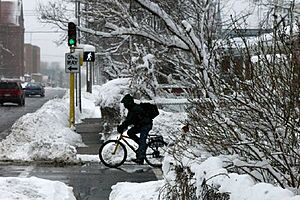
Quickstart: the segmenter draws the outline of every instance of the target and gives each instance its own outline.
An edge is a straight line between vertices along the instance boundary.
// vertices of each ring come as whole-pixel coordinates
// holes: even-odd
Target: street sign
[[[84,55],[83,58],[84,62],[94,62],[95,60],[95,52],[90,51],[86,51],[85,53],[84,51]]]
[[[65,72],[68,73],[77,73],[79,72],[80,62],[80,54],[78,53],[65,53]]]

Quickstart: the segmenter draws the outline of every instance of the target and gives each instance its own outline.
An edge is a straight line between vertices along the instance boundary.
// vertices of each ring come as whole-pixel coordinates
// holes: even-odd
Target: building
[[[10,77],[18,78],[24,74],[24,24],[23,11],[22,0],[0,0],[0,77],[5,77],[12,78]]]
[[[29,44],[25,44],[24,47],[24,63],[25,73],[30,74],[35,73],[39,73],[41,72],[40,65],[41,67],[40,54],[40,47],[33,45]]]

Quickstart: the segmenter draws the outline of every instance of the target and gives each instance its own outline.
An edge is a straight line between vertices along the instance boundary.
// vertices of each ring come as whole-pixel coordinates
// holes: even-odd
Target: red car
[[[25,104],[25,93],[22,87],[20,82],[16,81],[5,80],[1,80],[0,83],[0,105],[4,105],[2,104],[8,102],[12,103],[16,103],[20,106],[24,106]]]

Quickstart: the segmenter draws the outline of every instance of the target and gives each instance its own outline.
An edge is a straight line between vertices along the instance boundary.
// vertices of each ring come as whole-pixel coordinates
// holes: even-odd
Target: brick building
[[[24,63],[25,73],[30,74],[35,73],[39,73],[41,72],[40,67],[41,63],[40,58],[40,47],[33,45],[29,44],[25,44],[24,47]]]
[[[0,0],[0,77],[14,77],[18,78],[24,74],[24,24],[23,11],[22,0]]]

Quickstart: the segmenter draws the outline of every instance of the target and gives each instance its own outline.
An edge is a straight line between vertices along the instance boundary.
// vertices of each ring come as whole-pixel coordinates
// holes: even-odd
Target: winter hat
[[[121,101],[121,103],[128,104],[134,103],[134,99],[133,98],[130,94],[126,94]]]

